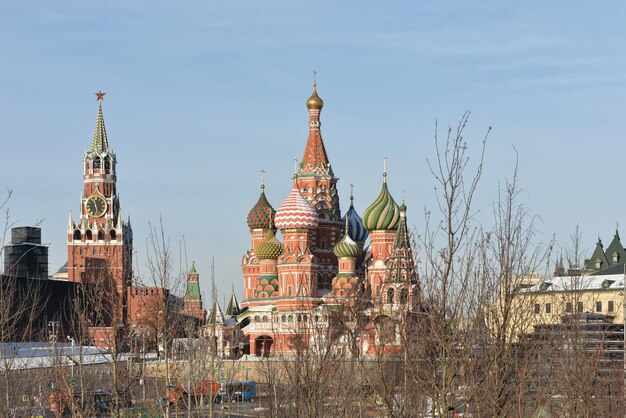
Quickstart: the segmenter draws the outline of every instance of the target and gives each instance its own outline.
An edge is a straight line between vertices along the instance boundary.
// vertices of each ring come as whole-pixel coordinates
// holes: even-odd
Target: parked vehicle
[[[216,402],[241,401],[253,401],[256,397],[256,381],[242,381],[240,382],[232,382],[225,385],[216,398]]]
[[[180,384],[169,386],[166,393],[166,398],[170,405],[185,403],[191,394],[192,402],[199,403],[201,399],[205,399],[207,402],[218,394],[218,387],[217,382],[206,380],[202,381],[197,383],[191,390],[187,387],[184,387]]]

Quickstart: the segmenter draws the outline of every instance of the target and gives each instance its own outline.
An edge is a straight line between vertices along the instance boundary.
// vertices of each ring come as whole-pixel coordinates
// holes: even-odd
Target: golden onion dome
[[[316,89],[316,83],[314,83],[313,93],[312,94],[306,102],[306,105],[308,109],[312,109],[321,110],[323,106],[323,101],[318,95]]]

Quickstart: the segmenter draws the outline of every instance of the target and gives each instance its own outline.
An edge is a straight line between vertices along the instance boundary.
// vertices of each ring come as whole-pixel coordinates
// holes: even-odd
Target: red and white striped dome
[[[290,194],[287,198],[280,206],[276,212],[274,220],[275,225],[279,230],[294,229],[313,229],[317,227],[319,217],[317,212],[313,205],[300,194],[297,183],[295,181],[292,190]]]

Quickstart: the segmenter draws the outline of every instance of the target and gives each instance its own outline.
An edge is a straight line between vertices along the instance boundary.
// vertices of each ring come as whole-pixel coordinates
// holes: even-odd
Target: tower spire
[[[102,102],[106,93],[100,90],[94,94],[97,96],[98,106],[98,111],[97,118],[92,141],[92,152],[100,153],[109,151],[108,141],[104,122],[103,118],[102,107]]]
[[[323,106],[323,101],[319,96],[316,89],[317,87],[316,73],[314,70],[314,76],[313,91],[306,103],[309,113],[309,135],[302,159],[300,171],[304,174],[328,174],[333,175],[323,141],[321,136],[320,125],[320,113]]]

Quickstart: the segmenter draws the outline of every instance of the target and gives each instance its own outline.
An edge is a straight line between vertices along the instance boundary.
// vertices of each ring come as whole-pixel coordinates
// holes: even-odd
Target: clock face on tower
[[[88,214],[92,217],[102,217],[106,213],[107,207],[107,202],[102,196],[98,195],[92,195],[86,200],[85,205],[85,209]]]

